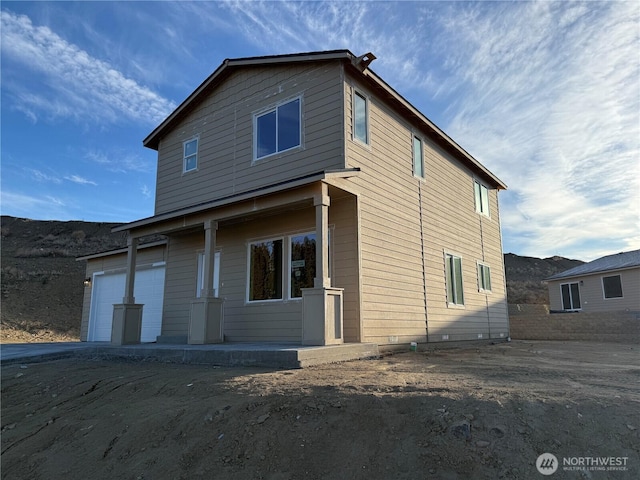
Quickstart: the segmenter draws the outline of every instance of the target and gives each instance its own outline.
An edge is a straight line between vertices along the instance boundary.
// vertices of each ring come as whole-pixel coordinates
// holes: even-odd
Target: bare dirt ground
[[[167,364],[69,360],[2,367],[2,478],[7,479],[424,479],[542,479],[535,462],[543,452],[553,453],[562,465],[550,478],[637,479],[640,473],[640,345],[550,342],[514,342],[473,348],[397,354],[378,359],[283,371],[249,368],[224,368]],[[563,458],[608,457],[624,458],[624,469],[562,470]]]

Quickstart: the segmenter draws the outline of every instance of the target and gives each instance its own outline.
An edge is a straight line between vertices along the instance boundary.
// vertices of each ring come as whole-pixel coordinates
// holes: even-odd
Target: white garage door
[[[94,275],[90,316],[88,341],[110,341],[113,315],[113,305],[122,303],[125,287],[125,273]],[[141,342],[155,342],[157,336],[161,334],[163,296],[164,288],[165,266],[161,266],[136,272],[134,290],[134,295],[136,303],[144,304],[143,310],[141,338]]]

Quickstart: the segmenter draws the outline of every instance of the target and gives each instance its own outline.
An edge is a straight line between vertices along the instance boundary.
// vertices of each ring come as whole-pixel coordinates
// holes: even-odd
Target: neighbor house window
[[[490,267],[484,264],[478,263],[478,275],[479,291],[491,292],[491,282]]]
[[[414,175],[421,178],[424,178],[424,164],[423,149],[422,140],[414,135],[413,140],[413,167]]]
[[[571,283],[561,284],[561,293],[563,309],[566,310],[577,310],[581,309],[580,294],[579,288],[579,284],[577,283]]]
[[[255,158],[259,159],[280,152],[301,146],[301,98],[296,99],[282,104],[270,110],[255,116],[254,123],[254,132]]]
[[[249,301],[283,299],[282,291],[283,280],[282,276],[283,268],[283,239],[277,239],[251,243],[249,247],[249,292],[248,297]]]
[[[302,297],[302,288],[312,288],[314,285],[314,279],[316,275],[316,237],[315,233],[310,233],[293,236],[290,239],[290,298],[297,298]]]
[[[476,212],[480,213],[484,215],[489,216],[489,192],[486,186],[476,181],[474,183]]]
[[[183,172],[187,172],[198,169],[197,168],[198,137],[190,140],[183,142]]]
[[[449,254],[445,254],[446,285],[447,287],[447,303],[453,305],[464,305],[463,283],[462,278],[462,266],[460,257]]]
[[[608,299],[615,298],[622,298],[623,296],[621,280],[621,275],[615,275],[613,276],[602,277],[602,281],[604,294],[604,298]]]
[[[369,143],[368,126],[368,105],[367,98],[363,95],[357,92],[354,92],[353,119],[353,138],[367,144]]]

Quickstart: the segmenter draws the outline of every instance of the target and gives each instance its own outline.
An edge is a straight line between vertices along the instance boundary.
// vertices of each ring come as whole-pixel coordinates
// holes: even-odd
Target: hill
[[[85,263],[76,261],[76,257],[126,246],[126,237],[123,233],[111,234],[111,228],[119,224],[75,221],[37,221],[6,216],[2,216],[0,232],[1,238],[1,250],[0,293],[2,304],[0,319],[2,329],[0,341],[4,343],[15,342],[74,340],[79,338],[85,270]],[[548,303],[548,294],[543,279],[583,263],[577,260],[570,260],[560,257],[543,258],[523,257],[510,253],[505,255],[505,267],[507,282],[507,294],[509,303]]]

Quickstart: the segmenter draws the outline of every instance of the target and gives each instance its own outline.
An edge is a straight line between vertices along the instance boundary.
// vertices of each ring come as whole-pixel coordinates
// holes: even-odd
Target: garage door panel
[[[89,341],[110,341],[113,315],[113,305],[122,303],[124,294],[126,277],[124,273],[114,274],[96,275],[93,284],[93,295],[91,307],[89,334]],[[157,336],[161,334],[161,328],[165,270],[164,266],[145,270],[137,271],[134,288],[134,295],[136,302],[144,305],[143,310],[141,338],[141,342],[155,342]]]

